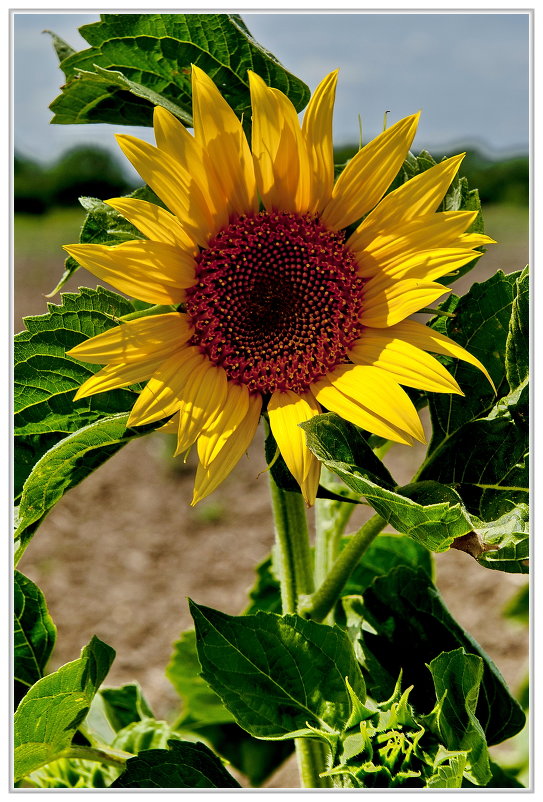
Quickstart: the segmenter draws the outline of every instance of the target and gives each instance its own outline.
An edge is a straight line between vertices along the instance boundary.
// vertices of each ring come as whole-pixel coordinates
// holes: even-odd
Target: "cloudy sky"
[[[434,13],[244,13],[243,16],[254,37],[313,89],[328,71],[340,67],[334,126],[336,143],[358,142],[358,115],[361,114],[365,141],[381,130],[384,110],[390,110],[389,124],[419,109],[423,111],[415,149],[426,147],[435,152],[452,152],[472,144],[495,156],[526,152],[529,145],[529,17],[528,13]],[[99,20],[99,13],[15,13],[13,17],[14,90],[13,95],[14,144],[18,152],[45,162],[74,144],[94,143],[115,149],[113,125],[51,125],[48,105],[58,93],[63,79],[49,37],[42,31],[51,29],[78,50],[88,46],[76,30],[82,25]],[[150,129],[124,129],[150,140]]]

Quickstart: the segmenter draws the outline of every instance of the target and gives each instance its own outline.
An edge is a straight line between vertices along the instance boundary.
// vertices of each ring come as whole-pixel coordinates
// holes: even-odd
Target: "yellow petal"
[[[391,333],[391,329],[373,329],[367,328],[348,354],[351,361],[360,365],[373,365],[390,373],[399,384],[428,391],[463,394],[456,381],[438,361],[425,351],[403,340]]]
[[[379,135],[359,151],[347,165],[337,180],[332,193],[332,197],[322,213],[322,219],[325,224],[334,229],[343,229],[360,218],[377,204],[397,174],[408,152],[415,133],[420,114],[416,114],[403,119]]]
[[[297,425],[308,420],[320,413],[320,408],[311,393],[299,395],[291,391],[274,391],[268,404],[268,414],[272,433],[288,468],[300,486],[306,503],[310,505],[314,503],[318,484],[319,474],[312,470],[314,463],[318,461],[306,445],[306,433]],[[315,477],[318,483],[315,487]]]
[[[404,320],[388,330],[390,334],[406,341],[424,350],[460,359],[467,362],[482,371],[496,392],[495,386],[488,372],[482,363],[474,356],[461,346],[448,337],[426,326],[411,320]]]
[[[100,370],[84,382],[77,391],[74,397],[74,401],[94,394],[127,386],[147,380],[159,369],[164,361],[164,357],[150,358],[149,359],[131,364],[110,364]]]
[[[247,412],[249,404],[249,393],[246,385],[239,385],[229,382],[227,386],[227,393],[222,410],[220,410],[213,420],[209,421],[203,428],[197,443],[198,457],[203,467],[207,468],[217,455],[244,418]]]
[[[377,235],[364,249],[357,253],[357,236],[356,231],[348,240],[348,247],[356,253],[359,264],[361,276],[370,276],[383,269],[390,263],[399,258],[406,258],[418,252],[422,252],[437,248],[451,247],[457,245],[459,236],[468,228],[478,214],[474,212],[443,212],[422,216]],[[473,247],[466,244],[466,248]]]
[[[219,182],[214,168],[201,144],[190,134],[182,123],[173,115],[161,106],[155,106],[153,120],[156,141],[158,149],[173,158],[182,170],[189,174],[196,184],[205,200],[206,212],[211,219],[215,231],[227,225],[228,219],[224,193]]]
[[[375,209],[370,212],[357,229],[355,233],[357,250],[365,248],[380,232],[394,230],[394,228],[417,217],[434,212],[445,195],[450,184],[457,172],[465,154],[461,154],[443,161],[411,179],[384,197]]]
[[[194,369],[181,389],[180,394],[178,441],[175,455],[182,453],[192,445],[204,427],[216,420],[224,403],[227,391],[227,379],[225,371],[220,367],[214,365],[206,359]]]
[[[121,197],[108,200],[104,202],[112,207],[139,229],[143,235],[151,240],[162,242],[181,249],[191,256],[197,255],[198,250],[190,236],[184,231],[176,217],[166,210],[152,203],[138,199]]]
[[[420,419],[416,410],[410,398],[389,373],[378,367],[366,365],[342,365],[327,375],[327,379],[342,393],[378,415],[397,428],[418,440],[424,442],[425,438]]]
[[[412,446],[412,440],[407,433],[394,426],[379,415],[343,393],[325,377],[313,385],[311,389],[318,402],[328,410],[334,412],[347,420],[368,431],[390,440]]]
[[[199,464],[197,470],[192,505],[196,504],[216,489],[221,482],[228,476],[252,441],[258,425],[262,403],[261,395],[250,395],[249,404],[245,417],[230,436],[218,455],[207,468]]]
[[[178,430],[179,422],[179,413],[173,415],[167,423],[162,426],[157,428],[156,430],[164,433],[173,434],[177,434]]]
[[[87,339],[65,353],[83,362],[100,363],[131,363],[144,360],[149,357],[166,359],[178,348],[184,345],[191,336],[192,331],[187,322],[186,315],[175,312],[166,314],[145,317],[125,322],[94,337]]]
[[[258,212],[258,201],[252,156],[240,121],[207,74],[195,65],[192,65],[193,111],[195,137],[205,149],[210,162],[217,167],[217,180],[221,187],[227,209],[228,215]]]
[[[62,247],[85,268],[120,291],[144,301],[155,304],[179,304],[185,300],[185,289],[195,282],[195,263],[191,257],[179,249],[166,244],[147,240],[134,240],[110,247],[96,244],[73,244]]]
[[[309,211],[318,213],[323,209],[331,197],[334,181],[334,164],[332,130],[332,120],[338,71],[334,70],[317,87],[310,100],[304,115],[302,127],[302,133],[305,139],[312,178],[311,201]]]
[[[252,147],[257,184],[262,201],[267,209],[306,213],[309,209],[311,197],[311,176],[306,144],[301,131],[296,111],[289,99],[278,90],[268,87],[258,75],[249,70],[249,79],[253,114]]]
[[[213,214],[214,209],[209,209],[209,197],[207,201],[196,178],[176,159],[167,152],[129,135],[115,135],[123,152],[143,179],[153,190],[168,208],[176,215],[182,227],[199,246],[206,247],[209,237],[216,233],[217,228]]]
[[[365,307],[360,319],[363,325],[380,328],[391,326],[395,324],[433,302],[446,293],[451,289],[437,283],[420,281],[408,279],[398,281],[390,280],[387,285],[376,284],[374,294],[370,286],[372,279],[364,289],[364,295]]]
[[[369,295],[375,295],[378,289],[389,284],[391,279],[396,280],[409,279],[432,280],[453,273],[468,263],[481,256],[481,252],[458,248],[437,248],[427,251],[419,251],[411,254],[401,255],[385,264],[380,265],[379,269],[366,284],[365,291]]]
[[[188,346],[176,353],[166,360],[154,374],[140,394],[130,414],[129,425],[142,425],[176,413],[180,406],[182,389],[192,373],[205,359],[197,347]]]

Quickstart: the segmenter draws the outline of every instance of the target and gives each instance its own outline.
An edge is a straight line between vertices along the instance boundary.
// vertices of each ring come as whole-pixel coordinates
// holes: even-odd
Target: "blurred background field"
[[[155,434],[132,443],[62,499],[42,525],[19,567],[42,588],[59,633],[50,666],[51,670],[75,657],[94,633],[114,647],[118,654],[108,679],[109,685],[138,680],[158,717],[166,717],[176,709],[177,697],[163,674],[174,640],[190,625],[186,597],[235,615],[246,606],[246,593],[254,580],[254,566],[267,556],[274,540],[261,436],[220,489],[196,508],[189,507],[194,475],[194,462],[170,458],[174,447],[168,436]],[[47,312],[47,295],[56,285],[64,268],[61,245],[77,241],[84,214],[76,197],[94,194],[104,199],[130,190],[130,184],[109,154],[88,147],[63,155],[49,168],[18,159],[15,170],[14,265],[14,325],[20,331],[22,316]],[[436,557],[437,585],[454,615],[491,656],[515,692],[524,693],[528,662],[527,625],[515,614],[504,619],[504,611],[527,586],[526,578],[484,569],[465,553],[453,551]],[[471,282],[484,280],[498,269],[510,272],[522,269],[528,261],[528,159],[522,156],[499,164],[474,153],[468,156],[463,174],[481,190],[486,231],[498,241],[453,291],[465,292]],[[423,448],[398,446],[392,448],[385,460],[399,483],[407,482],[422,459]],[[291,762],[269,781],[269,787],[294,786],[298,780]],[[80,269],[62,289],[75,292],[78,286],[96,286],[96,278]],[[361,506],[353,518],[351,531],[369,516],[369,509]],[[58,294],[48,300],[58,304]]]

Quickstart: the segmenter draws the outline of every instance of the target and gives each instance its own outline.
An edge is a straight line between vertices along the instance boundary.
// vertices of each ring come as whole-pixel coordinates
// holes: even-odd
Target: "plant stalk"
[[[306,599],[312,593],[314,586],[312,563],[307,522],[304,503],[301,494],[284,490],[278,487],[270,473],[270,488],[275,527],[277,567],[280,581],[283,614],[298,612],[300,598]],[[323,745],[315,741],[297,737],[295,744],[301,783],[303,788],[318,788],[329,787],[328,780],[319,778],[319,773],[325,769]]]
[[[124,769],[126,765],[127,760],[135,756],[133,754],[119,750],[112,749],[104,746],[100,747],[96,747],[80,745],[72,745],[61,752],[60,757],[94,761],[119,768]]]
[[[298,612],[306,617],[319,622],[325,618],[338,600],[345,585],[356,564],[375,538],[384,528],[386,521],[380,515],[375,514],[354,534],[350,538],[348,543],[338,557],[327,576],[308,601],[299,608]]]

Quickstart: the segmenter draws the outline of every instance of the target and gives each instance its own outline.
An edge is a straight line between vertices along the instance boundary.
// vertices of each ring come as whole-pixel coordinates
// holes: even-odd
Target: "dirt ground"
[[[172,444],[168,436],[155,434],[129,444],[89,478],[68,493],[45,520],[18,567],[42,589],[59,632],[50,670],[78,657],[82,647],[96,634],[118,652],[106,683],[113,685],[138,680],[157,717],[167,717],[175,711],[177,698],[164,673],[174,641],[191,624],[186,598],[237,615],[246,605],[246,593],[254,579],[254,566],[268,555],[274,538],[260,435],[225,483],[197,508],[190,508],[195,465],[171,459]],[[464,553],[453,551],[436,556],[437,584],[451,612],[482,645],[514,690],[524,677],[528,659],[527,629],[503,621],[500,614],[504,605],[527,578],[485,569]],[[46,278],[21,259],[16,268],[16,315],[45,312],[39,293],[51,289],[58,274],[58,263]],[[480,280],[501,267],[507,271],[523,268],[528,256],[505,244],[500,255],[487,253],[475,277]],[[399,482],[407,482],[423,456],[417,449],[394,445],[385,459]],[[291,761],[268,782],[270,788],[295,787],[298,779]],[[94,278],[81,274],[66,289],[97,284]],[[364,510],[357,510],[351,529],[361,522]]]

